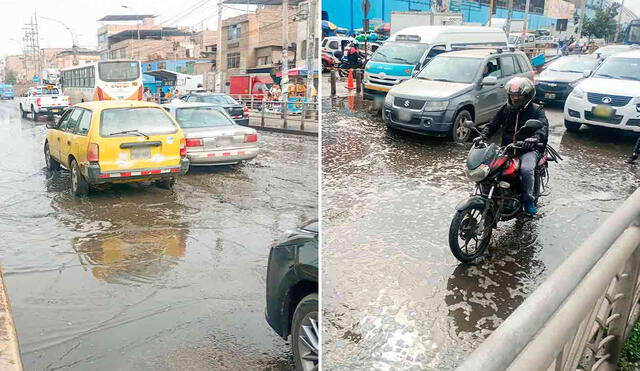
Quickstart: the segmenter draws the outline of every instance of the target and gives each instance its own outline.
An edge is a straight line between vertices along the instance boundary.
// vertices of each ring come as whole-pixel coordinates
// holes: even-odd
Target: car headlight
[[[576,86],[573,90],[571,94],[575,98],[580,99],[584,99],[585,95],[585,92],[581,88]]]
[[[385,105],[393,106],[393,101],[395,97],[389,92],[386,94],[385,101]]]
[[[483,180],[489,174],[490,170],[489,166],[485,164],[481,164],[480,166],[475,169],[471,170],[467,168],[465,171],[467,176],[468,177],[473,181],[477,182]]]
[[[424,108],[425,111],[444,111],[448,107],[449,101],[427,101]]]
[[[574,88],[581,83],[583,79],[579,79],[577,80],[576,80],[568,84],[571,88]]]

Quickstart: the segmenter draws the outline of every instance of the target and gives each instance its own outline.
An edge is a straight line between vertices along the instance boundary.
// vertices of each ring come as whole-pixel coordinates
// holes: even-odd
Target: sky
[[[154,14],[159,15],[155,22],[167,22],[164,26],[195,26],[198,31],[203,23],[205,28],[217,30],[217,0],[211,0],[43,0],[0,0],[0,23],[3,29],[0,35],[0,58],[8,55],[21,54],[21,46],[24,24],[29,22],[30,18],[37,12],[40,43],[40,48],[70,48],[72,44],[71,36],[64,26],[59,23],[41,18],[42,17],[53,18],[63,22],[77,34],[79,47],[95,48],[97,44],[97,30],[99,26],[97,20],[106,15],[119,15],[136,14],[131,10],[122,8],[122,4],[129,6],[140,14]],[[254,10],[256,6],[231,5],[223,9],[223,19],[238,15],[249,10]],[[181,18],[173,21],[170,19],[178,16],[194,7],[193,11]]]

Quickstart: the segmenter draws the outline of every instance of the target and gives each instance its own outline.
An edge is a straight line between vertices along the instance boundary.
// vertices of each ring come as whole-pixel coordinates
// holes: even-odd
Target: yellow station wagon
[[[177,175],[185,174],[189,166],[189,161],[186,156],[186,143],[182,130],[170,115],[160,106],[154,103],[134,101],[96,101],[77,104],[64,113],[57,123],[48,123],[44,151],[47,168],[53,171],[58,170],[61,165],[70,170],[72,190],[77,197],[87,195],[90,185],[105,183],[120,183],[142,181],[155,181],[158,186],[164,188],[172,188]]]

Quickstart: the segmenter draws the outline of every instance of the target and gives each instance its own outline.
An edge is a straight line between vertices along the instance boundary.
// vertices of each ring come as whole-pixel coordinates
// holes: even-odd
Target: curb
[[[20,349],[16,332],[16,330],[4,281],[4,275],[0,269],[0,357],[0,369],[11,371],[22,371],[23,369],[20,354]]]
[[[302,131],[295,129],[276,128],[274,127],[255,125],[249,125],[247,126],[259,130],[287,134],[306,136],[318,137],[318,133],[309,131]]]

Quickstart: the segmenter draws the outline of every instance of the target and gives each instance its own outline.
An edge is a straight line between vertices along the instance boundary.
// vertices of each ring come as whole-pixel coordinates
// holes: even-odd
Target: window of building
[[[237,25],[230,25],[228,28],[228,40],[232,40],[239,39],[241,35],[241,25],[239,24],[235,24]]]
[[[264,56],[262,57],[258,57],[257,60],[257,64],[260,65],[266,65],[270,63],[269,57],[268,56]]]
[[[240,53],[229,53],[227,56],[227,67],[228,69],[235,68],[239,68],[240,66]]]

